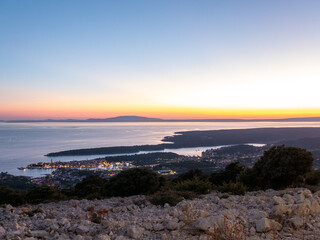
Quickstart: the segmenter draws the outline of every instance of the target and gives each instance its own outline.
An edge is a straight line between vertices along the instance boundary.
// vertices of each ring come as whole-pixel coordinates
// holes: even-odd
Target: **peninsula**
[[[166,149],[172,149],[198,147],[204,147],[228,145],[245,144],[251,143],[260,144],[272,144],[279,145],[284,144],[293,145],[297,147],[301,145],[310,150],[320,150],[320,128],[314,127],[305,127],[301,128],[264,128],[242,129],[221,130],[177,132],[172,136],[167,136],[162,139],[163,143],[155,145],[118,146],[69,150],[57,152],[49,153],[45,156],[53,157],[60,156],[70,156],[93,155],[107,154],[136,153],[143,151],[162,151]]]

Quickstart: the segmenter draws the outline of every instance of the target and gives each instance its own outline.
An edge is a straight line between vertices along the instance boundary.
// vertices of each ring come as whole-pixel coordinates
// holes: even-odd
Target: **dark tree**
[[[162,184],[162,178],[155,173],[151,170],[146,168],[133,168],[128,170],[121,172],[115,176],[109,179],[109,180],[105,185],[103,191],[105,196],[128,196],[142,194],[152,194],[160,188]]]
[[[225,182],[227,183],[231,182],[235,183],[239,174],[244,171],[245,168],[238,162],[233,162],[229,164],[228,164],[224,170],[219,172],[212,173],[210,176],[210,181],[215,185],[221,185]]]
[[[96,175],[91,175],[93,176],[89,176],[84,179],[74,187],[74,193],[77,197],[81,198],[85,198],[90,199],[98,198],[98,199],[102,197],[102,188],[103,186],[106,182],[106,180]]]
[[[313,158],[312,154],[304,149],[297,148],[293,147],[287,147],[283,146],[275,146],[264,152],[264,154],[261,159],[257,161],[253,167],[251,174],[255,176],[256,184],[261,188],[272,188],[277,189],[287,187],[296,184],[298,179],[305,176],[308,172],[312,171]]]
[[[176,180],[177,181],[193,180],[196,177],[201,179],[205,177],[203,174],[202,170],[198,169],[193,169],[189,170],[189,171],[185,173],[180,175]]]
[[[25,196],[24,192],[12,189],[7,186],[0,186],[0,204],[10,204],[14,206],[17,206],[22,204],[25,203],[24,194]]]
[[[38,187],[34,187],[29,190],[26,195],[26,199],[28,203],[36,204],[46,202],[50,202],[54,201],[65,200],[67,199],[66,196],[61,193],[60,189],[47,186],[36,186]]]

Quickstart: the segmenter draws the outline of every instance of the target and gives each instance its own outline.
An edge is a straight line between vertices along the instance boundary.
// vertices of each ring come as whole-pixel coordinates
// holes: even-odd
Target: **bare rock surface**
[[[167,204],[163,207],[153,205],[143,196],[135,196],[124,198],[112,198],[101,200],[72,200],[55,203],[50,203],[17,207],[7,206],[0,208],[0,239],[59,240],[106,240],[153,239],[157,240],[186,239],[192,240],[201,239],[246,239],[250,240],[273,239],[283,239],[290,240],[307,239],[320,240],[320,192],[313,193],[307,189],[288,189],[279,191],[269,190],[265,191],[249,192],[243,196],[232,195],[213,192],[196,199],[183,201],[174,206]]]

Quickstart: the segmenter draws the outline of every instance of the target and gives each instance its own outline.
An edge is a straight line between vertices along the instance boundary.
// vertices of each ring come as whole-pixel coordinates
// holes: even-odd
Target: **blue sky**
[[[299,113],[305,108],[304,115],[320,113],[320,98],[317,93],[320,77],[319,65],[320,59],[320,1],[314,1],[129,1],[30,1],[2,0],[0,4],[0,94],[0,119],[25,118],[110,116],[135,113],[151,116],[181,117],[186,116],[223,116],[222,111],[227,111],[229,115],[235,110],[264,110],[270,114],[272,109],[292,109],[290,114]],[[178,108],[180,114],[174,115]]]

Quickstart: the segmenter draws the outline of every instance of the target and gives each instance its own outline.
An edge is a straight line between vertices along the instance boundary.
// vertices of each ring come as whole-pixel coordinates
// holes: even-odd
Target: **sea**
[[[180,131],[203,130],[234,129],[260,128],[263,127],[320,127],[320,122],[187,122],[153,123],[69,123],[51,123],[47,122],[35,123],[8,123],[0,122],[0,172],[8,172],[9,174],[36,177],[43,176],[52,172],[52,170],[19,170],[18,167],[24,167],[31,163],[57,161],[85,160],[108,156],[108,155],[75,156],[61,157],[45,157],[47,153],[66,150],[86,148],[90,148],[114,146],[126,146],[148,144],[158,144],[166,136],[172,135]],[[206,147],[174,149],[170,149],[170,152],[186,155],[201,155],[202,151],[212,148],[217,148],[222,146],[210,146]]]

